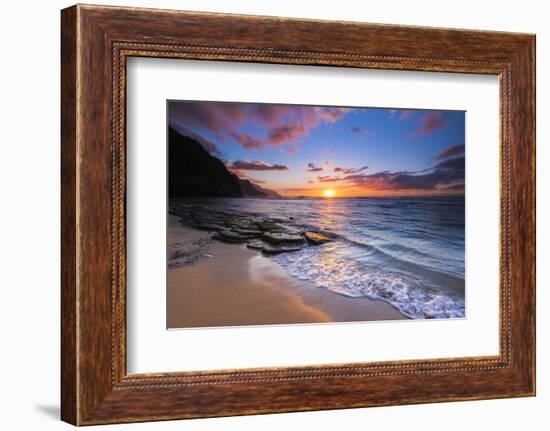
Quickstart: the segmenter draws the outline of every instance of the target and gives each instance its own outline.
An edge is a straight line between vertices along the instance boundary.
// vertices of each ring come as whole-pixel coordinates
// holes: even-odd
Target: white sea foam
[[[443,293],[439,288],[429,285],[426,281],[414,276],[390,272],[379,268],[371,268],[353,259],[347,259],[336,252],[332,246],[306,248],[299,252],[279,255],[274,259],[285,268],[289,274],[300,279],[309,281],[322,288],[351,297],[364,297],[386,301],[395,307],[404,315],[414,319],[437,318],[463,318],[465,312],[464,299],[458,295],[450,295],[447,291]]]

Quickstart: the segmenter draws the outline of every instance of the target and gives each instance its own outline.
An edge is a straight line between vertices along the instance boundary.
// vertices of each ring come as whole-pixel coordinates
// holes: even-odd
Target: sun
[[[331,198],[335,196],[335,190],[331,189],[325,189],[323,192],[324,197]]]

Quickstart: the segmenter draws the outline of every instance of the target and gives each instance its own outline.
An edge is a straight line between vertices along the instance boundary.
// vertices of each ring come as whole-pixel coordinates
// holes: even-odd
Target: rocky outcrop
[[[332,239],[320,233],[312,231],[306,230],[303,234],[308,243],[315,245],[317,245],[325,243],[332,241]]]
[[[262,234],[262,239],[267,242],[274,245],[291,244],[303,244],[305,240],[301,234],[297,234],[293,232],[287,232],[266,232]]]
[[[197,205],[181,203],[171,203],[170,213],[178,216],[183,223],[195,228],[212,232],[212,239],[233,244],[245,244],[249,248],[259,250],[266,254],[274,254],[297,251],[305,247],[319,245],[332,241],[328,236],[311,230],[306,230],[296,225],[295,220],[286,220],[278,218],[261,218],[212,209]]]

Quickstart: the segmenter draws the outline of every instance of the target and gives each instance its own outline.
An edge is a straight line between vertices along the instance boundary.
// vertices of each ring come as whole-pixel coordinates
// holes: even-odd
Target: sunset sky
[[[465,113],[461,111],[441,111],[376,108],[353,108],[241,103],[199,102],[170,101],[168,105],[169,123],[182,133],[195,138],[213,155],[221,159],[229,169],[241,177],[249,179],[262,187],[272,189],[285,196],[327,196],[340,197],[363,196],[447,195],[464,193],[464,167]]]

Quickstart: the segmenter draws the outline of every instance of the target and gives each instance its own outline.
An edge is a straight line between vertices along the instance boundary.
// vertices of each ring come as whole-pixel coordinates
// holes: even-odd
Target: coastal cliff
[[[228,170],[222,161],[208,152],[197,140],[180,133],[172,127],[169,127],[168,146],[168,177],[169,196],[172,198],[177,197],[244,197],[277,198],[281,197],[275,192],[261,187],[247,179],[242,179]]]

